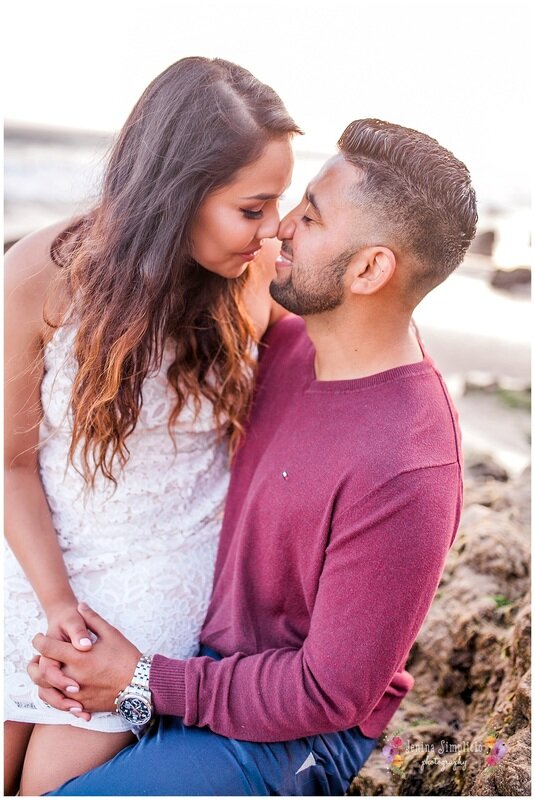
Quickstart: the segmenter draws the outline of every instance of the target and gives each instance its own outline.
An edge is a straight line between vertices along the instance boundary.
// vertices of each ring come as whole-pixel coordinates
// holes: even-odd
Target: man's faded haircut
[[[361,170],[362,178],[355,183],[354,200],[372,213],[391,240],[382,243],[400,251],[408,256],[413,265],[407,287],[419,299],[441,282],[460,264],[476,231],[477,216],[476,199],[467,167],[434,139],[418,131],[375,119],[362,119],[350,123],[338,141],[338,147],[346,160]]]

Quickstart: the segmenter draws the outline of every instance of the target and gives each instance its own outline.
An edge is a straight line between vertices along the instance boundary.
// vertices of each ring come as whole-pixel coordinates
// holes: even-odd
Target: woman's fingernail
[[[82,711],[82,708],[80,707],[73,707],[68,710],[72,713],[77,713]]]
[[[88,638],[82,638],[81,640],[80,638],[79,644],[82,646],[89,646],[92,644],[90,639]]]
[[[74,693],[79,692],[79,687],[77,686],[67,686],[66,689],[67,692]]]

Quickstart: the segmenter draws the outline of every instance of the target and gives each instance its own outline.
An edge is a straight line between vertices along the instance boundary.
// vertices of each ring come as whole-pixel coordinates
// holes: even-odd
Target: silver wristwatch
[[[151,719],[153,713],[152,696],[149,687],[149,678],[152,656],[142,655],[137,665],[131,682],[125,689],[120,692],[115,700],[116,711],[132,728],[139,729],[148,724]]]

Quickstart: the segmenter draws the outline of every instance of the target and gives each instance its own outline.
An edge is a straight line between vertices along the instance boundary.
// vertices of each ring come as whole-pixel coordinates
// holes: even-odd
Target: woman
[[[268,292],[273,259],[269,245],[261,250],[262,240],[276,235],[279,220],[276,202],[290,181],[292,165],[291,137],[300,131],[273,90],[236,65],[218,59],[186,58],[171,66],[152,82],[135,106],[112,151],[99,202],[85,217],[31,235],[13,247],[7,258],[6,537],[11,550],[6,563],[6,794],[40,794],[104,761],[131,742],[133,734],[115,714],[86,715],[73,700],[65,701],[65,713],[42,704],[25,672],[34,633],[48,625],[48,633],[84,650],[93,644],[76,606],[80,597],[93,604],[150,652],[158,648],[177,658],[194,654],[209,598],[220,522],[228,480],[229,456],[236,450],[252,393],[255,346],[274,314]]]

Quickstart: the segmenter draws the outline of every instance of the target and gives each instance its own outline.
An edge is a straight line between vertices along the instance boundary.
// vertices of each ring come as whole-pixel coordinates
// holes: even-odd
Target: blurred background
[[[336,140],[351,119],[373,116],[416,128],[437,138],[469,166],[478,195],[480,216],[478,235],[461,269],[422,303],[415,316],[428,348],[444,374],[460,412],[466,452],[487,453],[511,475],[520,473],[529,462],[531,230],[528,158],[532,136],[526,121],[530,67],[528,2],[392,2],[273,0],[268,5],[241,0],[129,0],[94,0],[90,3],[19,1],[4,10],[5,105],[5,246],[31,231],[86,208],[97,196],[103,164],[113,138],[146,85],[170,63],[187,55],[221,56],[240,63],[275,88],[306,135],[295,142],[297,159],[293,182],[281,210],[291,207],[324,160],[335,151]]]

